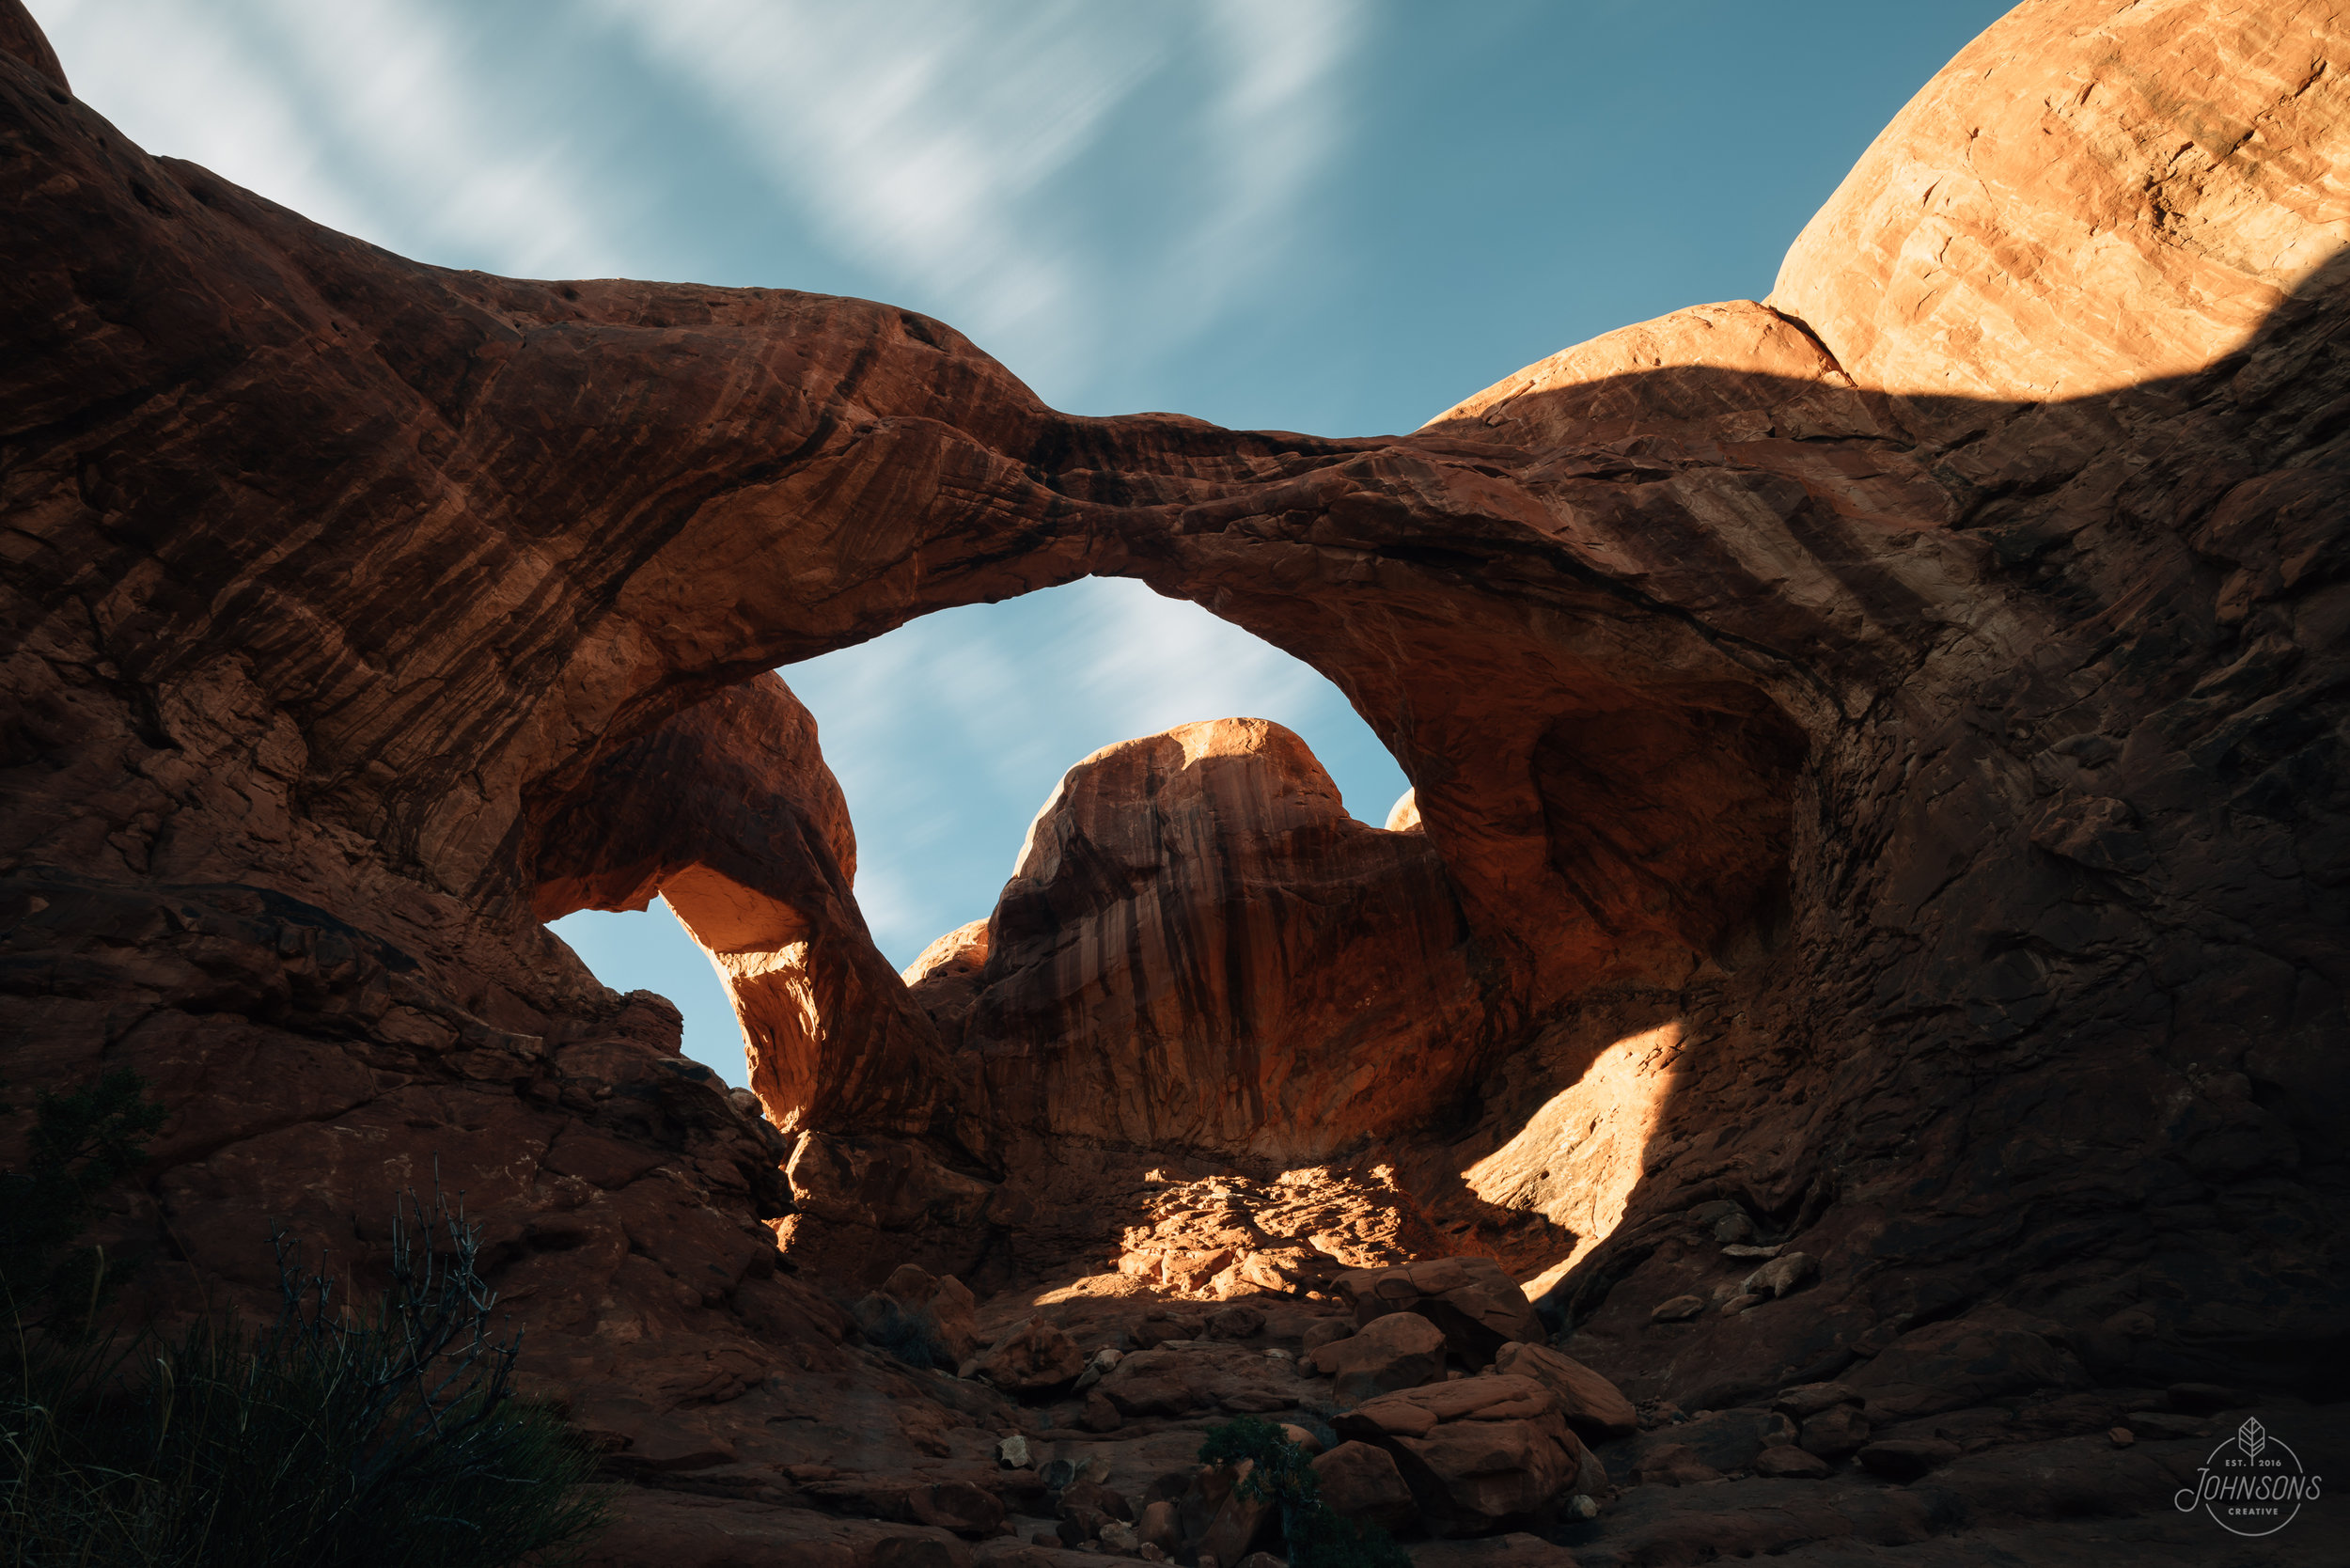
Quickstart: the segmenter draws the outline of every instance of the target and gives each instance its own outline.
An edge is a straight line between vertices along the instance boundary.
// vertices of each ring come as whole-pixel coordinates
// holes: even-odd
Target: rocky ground
[[[909,1309],[931,1309],[961,1373],[904,1367],[871,1346],[840,1350],[899,1385],[898,1409],[952,1412],[904,1432],[916,1451],[877,1469],[820,1440],[816,1461],[707,1454],[638,1478],[621,1523],[593,1561],[724,1563],[768,1552],[795,1562],[1073,1563],[1104,1555],[1196,1566],[1282,1550],[1272,1514],[1233,1495],[1233,1475],[1197,1459],[1209,1429],[1242,1416],[1274,1421],[1306,1449],[1333,1508],[1390,1529],[1423,1567],[1696,1564],[1757,1555],[1803,1563],[2336,1563],[2346,1536],[2314,1505],[2272,1539],[2243,1543],[2172,1500],[2249,1416],[2314,1465],[2350,1441],[2344,1408],[2194,1383],[2161,1388],[2091,1387],[2053,1325],[2011,1316],[1927,1326],[1896,1339],[1838,1379],[1793,1386],[1723,1410],[1633,1402],[1574,1353],[1605,1356],[1606,1345],[1553,1347],[1520,1292],[1491,1259],[1453,1258],[1338,1275],[1324,1291],[1201,1303],[1101,1278],[975,1305],[956,1282],[905,1267],[884,1294]]]

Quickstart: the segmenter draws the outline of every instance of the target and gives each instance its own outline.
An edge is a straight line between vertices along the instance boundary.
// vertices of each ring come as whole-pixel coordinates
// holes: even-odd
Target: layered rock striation
[[[1473,943],[1435,854],[1423,837],[1368,828],[1347,815],[1328,776],[1295,735],[1263,720],[1215,720],[1115,745],[1077,764],[1038,818],[986,933],[986,958],[967,1005],[948,1016],[958,1045],[978,1057],[991,1120],[1005,1132],[1087,1137],[1116,1145],[1248,1153],[1305,1166],[1420,1121],[1466,1089],[1493,1046]]]
[[[440,1171],[485,1220],[533,1360],[641,1476],[694,1473],[833,1519],[898,1516],[839,1453],[948,1518],[1010,1407],[858,1349],[837,1304],[919,1252],[1003,1294],[1114,1266],[1126,1230],[1183,1254],[1150,1205],[1167,1186],[1355,1159],[1439,1246],[1542,1280],[1546,1326],[1635,1401],[1741,1410],[1842,1378],[1806,1455],[1833,1466],[1874,1430],[1889,1466],[1945,1463],[1934,1419],[1991,1444],[2070,1440],[2175,1386],[2333,1390],[2342,1358],[2342,1130],[2350,1122],[2342,532],[2350,514],[2350,30],[2330,6],[2027,4],[1921,90],[1796,243],[1770,300],[1699,306],[1553,355],[1405,436],[1345,440],[1058,414],[948,326],[877,304],[772,290],[503,279],[409,263],[132,144],[83,105],[13,0],[0,9],[0,880],[10,1083],[38,1088],[136,1066],[174,1114],[107,1244],[149,1254],[133,1307],[165,1315],[221,1289],[265,1294],[269,1216],[369,1257],[392,1191]],[[1293,737],[1247,722],[1197,725],[1089,758],[1041,818],[1001,906],[902,983],[873,950],[849,892],[854,846],[806,715],[766,669],[958,605],[1093,573],[1130,574],[1248,628],[1336,681],[1411,776],[1416,822],[1351,823]],[[660,893],[714,954],[755,1053],[756,1106],[677,1057],[674,1011],[601,988],[540,921]],[[1318,1243],[1249,1220],[1270,1276],[1305,1289]],[[1868,1505],[1841,1528],[1893,1535],[1958,1514]],[[1692,1440],[1640,1459],[1658,1478],[1723,1472]],[[2129,1460],[2097,1460],[2117,1497],[2162,1498]],[[1518,1504],[1451,1489],[1461,1516],[1508,1523]]]

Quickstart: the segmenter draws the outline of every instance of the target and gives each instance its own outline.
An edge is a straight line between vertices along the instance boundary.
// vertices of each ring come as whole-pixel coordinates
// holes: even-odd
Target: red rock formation
[[[1434,852],[1422,837],[1371,830],[1348,816],[1329,777],[1293,733],[1261,719],[1203,722],[1107,748],[1074,766],[1036,820],[987,933],[985,964],[956,1035],[976,1054],[998,1127],[1120,1144],[1257,1153],[1303,1164],[1419,1119],[1458,1095],[1491,1045],[1473,950]]]
[[[924,1131],[945,1067],[932,1031],[874,948],[852,895],[856,849],[844,800],[818,748],[815,722],[779,679],[770,674],[713,697],[600,759],[584,788],[540,823],[533,913],[549,921],[579,908],[642,909],[660,895],[712,958],[735,1003],[749,1057],[751,1085],[772,1121],[788,1131],[838,1121],[850,1104],[869,1129]]]
[[[2350,33],[2331,8],[2058,3],[2017,9],[1919,94],[1797,244],[1770,303],[1702,306],[1568,351],[1407,437],[1353,441],[1055,414],[949,328],[883,306],[765,290],[507,280],[410,264],[130,144],[70,96],[20,8],[0,5],[0,878],[10,1082],[33,1088],[135,1065],[175,1113],[109,1245],[157,1247],[138,1305],[266,1284],[262,1228],[279,1213],[366,1257],[391,1190],[439,1167],[489,1227],[535,1359],[639,1474],[754,1471],[774,1500],[906,1522],[924,1490],[990,1476],[1001,1403],[840,1346],[841,1320],[766,1244],[761,1218],[834,1232],[835,1257],[959,1237],[1003,1283],[1103,1248],[1148,1205],[1141,1171],[1370,1137],[1463,1249],[1573,1265],[1548,1303],[1582,1359],[1631,1395],[1720,1408],[1886,1356],[1912,1388],[1964,1345],[1997,1349],[1998,1446],[2097,1434],[2180,1378],[2328,1388],[2346,1315],[2338,1201],[2349,1105],[2342,679]],[[1187,768],[1157,739],[1097,759],[1102,790],[1065,796],[989,941],[923,980],[947,1041],[870,953],[820,778],[775,686],[703,702],[776,664],[1088,571],[1133,574],[1256,631],[1336,680],[1413,778],[1420,831],[1381,835],[1321,812],[1305,761],[1261,745]],[[537,921],[533,900],[627,902],[659,885],[730,958],[772,1106],[804,1123],[788,1217],[773,1134],[676,1053],[673,1013],[603,991]],[[1340,1013],[1329,968],[1406,951],[1362,1038],[1410,1043],[1419,1008],[1478,1026],[1367,1086],[1312,1026]],[[1964,1515],[1856,1503],[1776,1514],[1757,1550]],[[1247,880],[1382,901],[1386,930],[1250,905]],[[2070,1458],[2117,1513],[2167,1506],[2123,1459]],[[1971,1454],[1935,1473],[1968,1498],[2042,1497]],[[1744,1289],[1772,1247],[1820,1269],[1784,1296]],[[1630,1556],[1680,1537],[1638,1504],[1616,1521]],[[1096,958],[1106,933],[1158,938],[1143,965]],[[1253,817],[1209,831],[1227,772]],[[1575,1093],[1607,1080],[1604,1152]],[[1087,1030],[1099,1001],[1149,1043]],[[1139,978],[1196,987],[1169,1008]]]
[[[1977,39],[1915,97],[1873,144],[1788,253],[1769,305],[1803,322],[1859,385],[1887,393],[1903,427],[1941,445],[1984,430],[2000,403],[2061,404],[2197,372],[2238,351],[2350,242],[2340,145],[2340,15],[2328,4],[2285,3],[2247,14],[2202,5],[2117,8],[2089,0],[2026,6]],[[2034,447],[2061,465],[2078,451],[2052,434],[2070,423],[2060,407],[2040,416],[2037,441],[2012,428],[1989,446],[2011,463]],[[1988,451],[1956,459],[1954,476],[1981,485],[1994,474]]]

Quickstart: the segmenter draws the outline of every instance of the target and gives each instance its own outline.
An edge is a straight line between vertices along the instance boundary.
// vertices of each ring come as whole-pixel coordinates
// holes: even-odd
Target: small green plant
[[[883,1293],[871,1293],[857,1300],[850,1309],[851,1320],[867,1343],[906,1365],[921,1371],[936,1367],[953,1370],[953,1361],[946,1346],[944,1334],[934,1312],[927,1307],[909,1308]]]
[[[0,1365],[0,1568],[499,1568],[521,1560],[559,1562],[601,1526],[606,1504],[586,1486],[596,1459],[550,1411],[515,1398],[511,1379],[520,1336],[498,1339],[490,1326],[495,1297],[478,1274],[478,1231],[437,1195],[429,1206],[412,1193],[394,1214],[389,1285],[365,1309],[342,1306],[322,1266],[312,1271],[282,1232],[276,1236],[283,1306],[274,1325],[252,1330],[226,1314],[203,1318],[167,1343],[142,1335],[109,1349],[88,1331],[96,1309],[60,1295],[60,1279],[100,1301],[107,1274],[102,1258],[69,1273],[77,1231],[24,1226],[4,1233],[12,1278],[39,1282],[8,1297],[9,1341]],[[88,1207],[108,1169],[118,1176],[136,1165],[137,1137],[160,1121],[135,1079],[118,1074],[85,1091],[42,1099],[28,1170],[8,1176]],[[57,1168],[81,1179],[70,1190],[57,1186]]]
[[[1411,1559],[1378,1524],[1340,1515],[1320,1497],[1318,1477],[1303,1446],[1286,1438],[1277,1425],[1255,1417],[1245,1417],[1210,1428],[1197,1455],[1202,1463],[1227,1465],[1251,1461],[1251,1468],[1236,1484],[1242,1496],[1277,1504],[1290,1568],[1410,1568]]]

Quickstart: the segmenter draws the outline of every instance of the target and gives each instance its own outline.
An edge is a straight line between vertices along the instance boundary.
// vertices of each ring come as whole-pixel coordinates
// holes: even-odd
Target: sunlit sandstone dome
[[[994,1444],[1015,1428],[1089,1444],[1137,1496],[1217,1412],[1321,1408],[1339,1383],[1145,1364],[1098,1396],[1073,1389],[1083,1351],[1204,1335],[1206,1303],[1256,1304],[1226,1328],[1299,1351],[1316,1321],[1408,1299],[1451,1326],[1432,1356],[1475,1372],[1545,1335],[1648,1410],[1749,1412],[1714,1470],[1762,1466],[1772,1421],[1858,1425],[1949,1480],[1899,1528],[1837,1488],[1755,1550],[2064,1512],[1998,1466],[2060,1465],[2087,1512],[2161,1513],[2171,1483],[2103,1434],[2153,1401],[2192,1449],[2199,1403],[2341,1395],[2346,946],[2342,531],[2349,513],[2350,25],[2326,5],[2029,3],[1972,43],[1903,111],[1792,249],[1770,300],[1701,306],[1561,352],[1403,436],[1341,440],[1056,413],[948,326],[867,301],[695,286],[509,280],[406,262],[132,145],[77,101],[29,18],[5,0],[9,353],[6,355],[8,1078],[32,1088],[133,1066],[173,1113],[107,1244],[151,1254],[126,1309],[157,1316],[272,1287],[268,1220],[368,1258],[394,1191],[436,1168],[482,1223],[533,1373],[645,1483],[606,1551],[691,1563],[745,1539],[863,1563],[900,1535],[1035,1504]],[[1042,812],[996,910],[895,975],[857,913],[848,810],[778,666],[919,616],[1092,574],[1128,574],[1252,630],[1339,683],[1415,785],[1385,829],[1352,821],[1302,742],[1263,720],[1214,717],[1084,759]],[[755,1098],[679,1058],[673,1008],[602,988],[540,922],[660,893],[714,958],[742,1016]],[[1607,1494],[1586,1560],[1661,1560],[1668,1425],[1559,1438],[1609,1474],[1509,1470],[1533,1502],[1480,1513],[1437,1471],[1412,1527],[1470,1534],[1542,1523],[1568,1486]],[[948,1304],[993,1383],[911,1372],[858,1345],[840,1304],[880,1284]],[[1419,1269],[1382,1297],[1353,1269]]]

